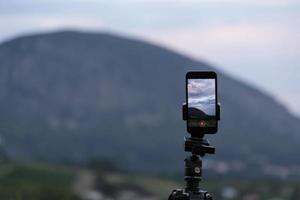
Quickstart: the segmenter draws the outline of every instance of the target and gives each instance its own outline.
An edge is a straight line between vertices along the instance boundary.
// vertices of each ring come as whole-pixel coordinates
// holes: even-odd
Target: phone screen
[[[216,111],[216,79],[212,78],[205,79],[203,78],[188,78],[187,81],[187,87],[188,113],[188,127],[193,128],[214,128],[217,126]]]

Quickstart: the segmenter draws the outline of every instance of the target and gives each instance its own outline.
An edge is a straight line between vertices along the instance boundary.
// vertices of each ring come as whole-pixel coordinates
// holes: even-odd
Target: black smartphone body
[[[217,96],[217,75],[215,72],[207,71],[196,71],[194,72],[188,72],[186,75],[186,93],[187,115],[187,130],[191,135],[196,136],[200,136],[206,134],[212,134],[216,133],[218,129],[217,108],[218,97]]]

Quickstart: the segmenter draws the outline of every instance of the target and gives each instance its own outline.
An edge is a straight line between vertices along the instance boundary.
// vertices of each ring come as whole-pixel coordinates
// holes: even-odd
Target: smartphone
[[[212,134],[216,133],[218,129],[217,116],[217,104],[218,100],[217,95],[217,73],[209,71],[200,72],[194,71],[196,72],[188,72],[186,75],[186,92],[187,114],[187,131],[193,135],[197,135]]]

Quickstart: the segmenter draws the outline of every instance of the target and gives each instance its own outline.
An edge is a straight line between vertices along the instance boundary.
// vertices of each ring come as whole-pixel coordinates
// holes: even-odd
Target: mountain
[[[32,159],[71,162],[81,162],[100,157],[113,160],[125,168],[156,172],[177,171],[182,169],[183,149],[183,137],[187,135],[185,128],[185,122],[181,120],[181,105],[185,98],[185,73],[189,70],[214,70],[218,73],[219,83],[219,99],[222,104],[220,125],[218,134],[209,137],[212,143],[217,149],[217,154],[208,157],[229,162],[238,160],[244,163],[251,161],[281,165],[299,165],[298,153],[300,149],[300,120],[291,115],[286,108],[269,95],[240,81],[234,79],[206,63],[185,56],[164,48],[138,40],[105,33],[91,33],[67,31],[39,34],[21,37],[2,43],[0,47],[0,133],[5,141],[3,145],[11,158]]]
[[[189,107],[188,110],[189,115],[193,116],[202,117],[207,117],[207,114],[203,111],[199,109],[193,107]]]

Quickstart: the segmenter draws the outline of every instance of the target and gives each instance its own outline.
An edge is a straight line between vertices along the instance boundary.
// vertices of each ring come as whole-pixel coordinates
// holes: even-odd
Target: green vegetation
[[[119,198],[118,193],[129,191],[134,192],[141,200],[144,197],[156,197],[159,199],[166,199],[172,190],[178,188],[184,188],[184,183],[183,178],[154,176],[147,174],[136,174],[125,172],[118,169],[112,162],[105,161],[101,161],[92,162],[90,166],[85,168],[79,167],[74,167],[35,162],[19,162],[17,163],[7,162],[0,165],[0,199],[7,200],[68,200],[78,200],[74,192],[72,187],[77,179],[74,178],[84,171],[88,171],[91,175],[95,177],[95,182],[91,182],[90,189],[97,191],[107,197],[112,197],[118,200]],[[233,200],[244,199],[254,199],[269,200],[273,199],[290,200],[296,200],[300,199],[300,182],[296,180],[291,180],[269,179],[264,178],[256,179],[247,179],[222,177],[224,178],[206,178],[201,183],[201,187],[209,191],[214,195],[215,199],[229,199]]]
[[[27,162],[25,163],[7,163],[0,165],[0,199],[25,200],[25,199],[36,200],[72,200],[76,199],[71,190],[71,184],[74,178],[75,174],[73,170],[69,168],[41,163],[31,163]]]

